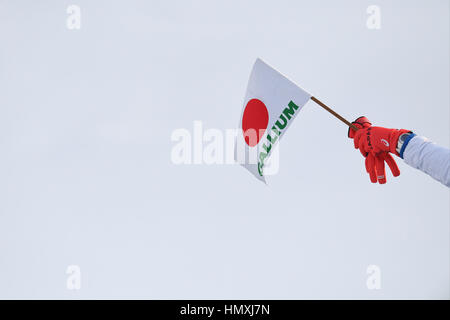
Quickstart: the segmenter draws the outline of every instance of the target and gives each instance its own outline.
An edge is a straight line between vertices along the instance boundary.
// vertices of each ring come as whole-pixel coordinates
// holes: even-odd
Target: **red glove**
[[[370,121],[365,117],[360,117],[353,122],[353,124],[360,129],[357,131],[349,127],[348,137],[353,138],[355,148],[359,149],[362,155],[366,158],[365,162],[366,170],[370,176],[371,182],[376,183],[377,181],[381,184],[386,183],[385,167],[384,162],[388,164],[392,172],[395,177],[401,174],[395,161],[389,153],[390,152],[400,156],[396,150],[399,136],[410,131],[402,129],[391,129],[380,127],[372,127]]]
[[[366,171],[369,175],[372,183],[376,183],[377,181],[381,184],[386,184],[385,162],[387,163],[394,177],[400,176],[400,171],[394,159],[388,152],[382,152],[377,155],[370,153],[366,156],[365,163]]]

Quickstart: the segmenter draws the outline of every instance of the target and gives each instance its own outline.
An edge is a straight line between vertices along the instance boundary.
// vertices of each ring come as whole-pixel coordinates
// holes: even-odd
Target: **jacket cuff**
[[[403,155],[406,148],[406,147],[411,139],[416,136],[416,134],[411,132],[405,139],[403,142],[401,149],[399,153],[399,155],[403,160]]]

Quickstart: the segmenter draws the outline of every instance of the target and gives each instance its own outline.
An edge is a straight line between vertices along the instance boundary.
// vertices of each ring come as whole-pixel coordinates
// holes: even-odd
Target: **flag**
[[[264,168],[275,147],[301,109],[308,101],[311,97],[311,95],[264,62],[258,58],[253,67],[249,80],[247,88],[235,143],[235,160],[248,170],[260,180],[265,183]]]

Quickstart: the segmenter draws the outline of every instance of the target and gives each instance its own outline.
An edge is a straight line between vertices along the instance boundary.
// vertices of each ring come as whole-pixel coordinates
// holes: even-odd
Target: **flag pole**
[[[312,95],[311,100],[312,100],[320,106],[329,112],[334,116],[356,131],[358,130],[358,128],[340,115],[322,102],[313,96]]]

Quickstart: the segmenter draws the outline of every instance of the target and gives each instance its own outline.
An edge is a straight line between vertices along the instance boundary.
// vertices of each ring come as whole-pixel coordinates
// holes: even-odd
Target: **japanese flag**
[[[260,180],[265,183],[264,168],[267,164],[275,146],[287,130],[290,125],[301,109],[311,97],[311,95],[264,62],[258,58],[253,67],[248,84],[240,119],[238,132],[235,145],[235,160],[256,176]]]

